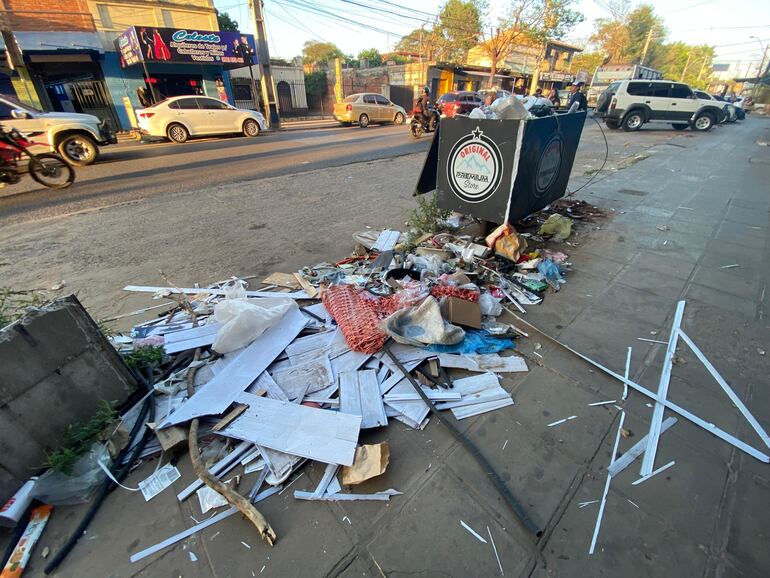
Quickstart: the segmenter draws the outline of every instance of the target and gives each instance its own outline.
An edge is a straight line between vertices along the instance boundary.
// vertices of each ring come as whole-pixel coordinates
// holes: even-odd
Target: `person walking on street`
[[[552,88],[548,94],[548,98],[551,102],[554,107],[559,107],[561,106],[561,102],[557,91],[556,88]]]
[[[582,90],[583,82],[579,83],[576,83],[571,86],[571,94],[568,103],[568,108],[572,109],[573,105],[577,103],[576,111],[587,111],[588,106],[586,97]]]

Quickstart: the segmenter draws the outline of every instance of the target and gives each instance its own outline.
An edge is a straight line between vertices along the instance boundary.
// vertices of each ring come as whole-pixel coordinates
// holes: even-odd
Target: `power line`
[[[706,0],[697,3],[667,11],[664,11],[663,14],[667,14],[674,13],[691,9],[696,7],[715,2],[717,0]]]
[[[325,10],[319,6],[330,7],[323,5],[315,5],[307,3],[302,0],[281,0],[302,11],[312,13],[324,17],[330,18],[337,21],[367,29],[368,30],[388,35],[392,35],[400,38],[400,34],[361,22],[356,21],[329,10]]]

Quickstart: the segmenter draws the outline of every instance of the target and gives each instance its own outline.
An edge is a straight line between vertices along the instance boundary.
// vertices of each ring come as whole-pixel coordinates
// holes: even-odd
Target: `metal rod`
[[[438,419],[475,459],[492,482],[494,486],[523,525],[537,537],[541,537],[543,532],[534,522],[523,507],[510,491],[493,467],[473,443],[449,420],[440,413],[426,395],[417,381],[405,368],[389,348],[389,343],[385,343],[384,350],[396,366],[408,380],[429,408],[430,412]]]
[[[673,358],[675,354],[678,340],[678,331],[684,314],[685,301],[679,301],[676,310],[659,383],[657,394],[658,399],[666,400],[673,364]],[[651,420],[647,448],[643,457],[639,476],[647,476],[653,471],[660,434],[660,429],[663,418],[665,407],[662,403],[656,401]]]

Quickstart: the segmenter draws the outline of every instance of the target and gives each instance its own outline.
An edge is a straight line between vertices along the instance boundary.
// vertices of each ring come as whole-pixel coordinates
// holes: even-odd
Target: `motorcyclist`
[[[420,121],[427,131],[428,125],[428,121],[430,117],[431,110],[434,106],[430,96],[430,91],[428,87],[424,87],[422,93],[422,94],[418,100],[414,116],[418,121]]]

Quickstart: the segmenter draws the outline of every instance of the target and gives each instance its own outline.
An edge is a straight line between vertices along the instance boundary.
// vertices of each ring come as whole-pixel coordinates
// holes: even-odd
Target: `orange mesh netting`
[[[373,296],[367,292],[358,290],[351,285],[332,285],[322,294],[322,302],[340,328],[350,348],[355,351],[372,354],[382,349],[387,337],[385,333],[379,329],[379,322],[405,305],[395,296],[380,298]]]
[[[430,294],[437,299],[444,297],[455,297],[475,303],[479,302],[479,292],[471,289],[464,289],[449,285],[438,285],[431,287]]]

